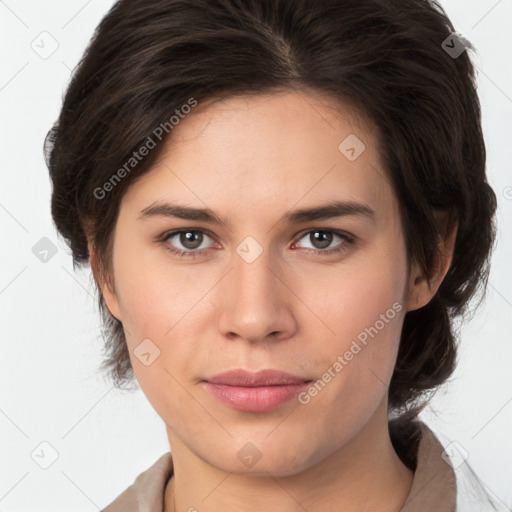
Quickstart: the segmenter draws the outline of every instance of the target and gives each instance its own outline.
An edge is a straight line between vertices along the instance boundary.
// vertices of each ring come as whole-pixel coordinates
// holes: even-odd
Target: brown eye
[[[162,240],[170,251],[178,254],[181,256],[188,256],[186,255],[194,256],[196,252],[204,254],[204,250],[208,248],[207,240],[212,238],[202,230],[197,230],[187,229],[185,230],[180,230],[169,233],[162,238]]]
[[[329,232],[323,231],[313,231],[309,233],[309,239],[315,246],[315,248],[324,249],[328,247],[332,242],[333,238],[333,234]]]
[[[309,241],[312,247],[302,247],[315,253],[330,254],[334,252],[340,252],[346,250],[348,244],[352,244],[354,241],[353,237],[341,232],[335,230],[319,229],[311,230],[303,234],[300,240],[305,239]],[[333,247],[332,243],[338,241]]]

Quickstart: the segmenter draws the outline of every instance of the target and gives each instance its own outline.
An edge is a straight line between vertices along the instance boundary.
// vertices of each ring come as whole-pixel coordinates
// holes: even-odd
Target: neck
[[[244,475],[226,472],[212,466],[194,454],[177,438],[173,437],[172,447],[174,473],[167,486],[165,494],[165,512],[193,512],[197,510],[204,512],[250,512],[262,510],[272,504],[272,509],[284,512],[318,512],[328,510],[339,512],[360,512],[377,509],[381,512],[398,512],[409,494],[414,473],[402,463],[393,448],[390,440],[386,414],[380,416],[384,421],[376,422],[374,417],[347,443],[316,464],[294,475],[283,477]]]

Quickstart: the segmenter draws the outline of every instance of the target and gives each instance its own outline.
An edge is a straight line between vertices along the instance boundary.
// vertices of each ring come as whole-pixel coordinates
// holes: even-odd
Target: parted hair
[[[476,52],[468,40],[458,35],[440,4],[425,0],[121,0],[115,3],[99,24],[67,87],[60,114],[44,140],[44,152],[52,183],[51,213],[57,229],[71,249],[74,267],[89,264],[88,239],[95,245],[102,277],[112,283],[112,239],[122,197],[135,180],[150,170],[166,144],[173,144],[169,119],[193,98],[200,106],[212,98],[309,88],[352,107],[372,123],[380,148],[380,155],[398,201],[409,263],[415,260],[428,278],[432,275],[441,230],[433,214],[445,211],[458,226],[452,263],[436,294],[427,305],[405,314],[396,364],[389,388],[389,410],[416,415],[436,389],[450,377],[456,364],[458,342],[457,317],[463,318],[484,299],[496,229],[495,223],[496,197],[485,176],[486,155],[474,69],[469,52]],[[111,315],[97,286],[105,349],[102,367],[119,389],[135,380],[122,323]],[[126,172],[117,172],[150,137],[157,145]],[[155,138],[155,128],[166,126],[159,139]],[[112,182],[115,173],[123,178]]]

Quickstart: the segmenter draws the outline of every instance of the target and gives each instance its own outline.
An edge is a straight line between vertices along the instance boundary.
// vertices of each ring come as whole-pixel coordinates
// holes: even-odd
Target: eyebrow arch
[[[309,221],[334,218],[344,216],[363,216],[375,223],[375,212],[371,207],[364,203],[353,201],[331,201],[331,202],[313,207],[293,210],[284,214],[280,221],[291,224],[297,224]],[[156,202],[142,210],[138,218],[142,220],[154,216],[161,216],[206,222],[220,226],[229,227],[229,222],[224,218],[220,217],[214,212],[207,208],[194,208],[176,204]]]

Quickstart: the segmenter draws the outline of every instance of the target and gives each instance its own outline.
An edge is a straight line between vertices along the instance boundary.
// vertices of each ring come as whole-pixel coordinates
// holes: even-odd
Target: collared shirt
[[[457,480],[451,463],[441,443],[425,423],[417,420],[404,427],[395,421],[389,422],[390,434],[394,447],[403,462],[414,471],[413,483],[409,494],[400,512],[468,512],[466,508],[462,509],[456,508],[457,496]],[[171,452],[166,452],[154,464],[137,476],[133,483],[101,512],[164,512],[164,498],[166,486],[173,473],[173,462]],[[499,509],[493,508],[484,508],[480,505],[473,509],[479,512]]]

